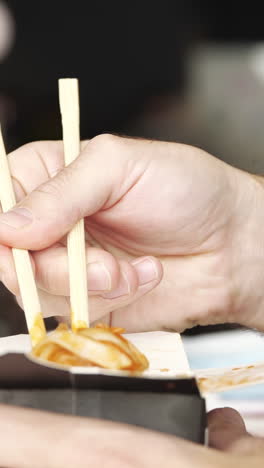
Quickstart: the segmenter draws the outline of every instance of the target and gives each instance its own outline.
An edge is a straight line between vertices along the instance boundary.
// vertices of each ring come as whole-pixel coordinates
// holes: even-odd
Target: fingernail
[[[111,276],[109,272],[105,266],[104,263],[100,262],[96,262],[88,264],[87,268],[88,272],[88,287],[89,291],[110,291],[111,289]]]
[[[2,213],[0,217],[0,223],[5,224],[13,228],[18,229],[25,227],[25,226],[30,224],[33,220],[33,216],[31,212],[27,209],[25,208],[19,207],[4,213]]]
[[[158,271],[156,266],[153,260],[149,258],[144,258],[144,259],[131,262],[135,269],[136,269],[139,281],[139,284],[142,285],[146,284],[158,278]]]
[[[130,290],[129,284],[127,279],[123,273],[122,274],[118,287],[114,290],[110,292],[103,295],[104,298],[109,299],[115,299],[129,294]]]

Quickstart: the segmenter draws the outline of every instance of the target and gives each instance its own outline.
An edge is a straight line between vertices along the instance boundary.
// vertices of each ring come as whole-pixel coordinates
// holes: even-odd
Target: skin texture
[[[85,217],[87,236],[88,272],[91,317],[93,321],[110,321],[110,312],[112,324],[124,327],[129,331],[164,329],[183,330],[198,324],[211,324],[225,322],[235,322],[264,329],[261,311],[264,297],[258,293],[263,287],[263,254],[262,241],[259,237],[261,219],[259,215],[263,202],[263,183],[253,176],[226,165],[199,149],[173,143],[126,139],[108,135],[102,135],[84,143],[79,158],[70,166],[63,170],[63,155],[61,143],[54,142],[32,143],[14,152],[9,157],[19,203],[17,209],[26,225],[17,229],[18,215],[13,212],[10,225],[6,213],[0,217],[1,277],[6,286],[18,296],[18,290],[11,254],[8,245],[30,249],[38,283],[40,288],[44,314],[67,316],[69,312],[69,292],[65,235],[73,224],[81,217]],[[146,256],[149,262],[141,262]]]
[[[162,329],[182,330],[197,324],[236,322],[263,330],[263,238],[262,233],[263,179],[230,167],[198,149],[172,143],[125,139],[105,134],[83,144],[80,156],[72,165],[63,170],[62,144],[58,142],[40,142],[24,146],[9,156],[18,205],[12,213],[0,215],[0,263],[1,279],[20,301],[10,246],[30,249],[45,314],[67,317],[69,310],[69,292],[65,235],[78,219],[85,217],[87,241],[87,265],[91,315],[94,322],[103,320],[131,331]],[[259,468],[263,466],[264,440],[249,436],[240,415],[232,409],[215,410],[208,415],[208,422],[211,448],[202,447],[173,437],[113,423],[69,417],[10,407],[0,406],[0,466],[7,468],[58,468],[95,466],[122,468],[174,467],[221,468],[243,467]],[[16,434],[16,444],[14,450],[14,429]]]
[[[158,468],[162,466],[166,468],[190,468],[194,466],[198,468],[231,468],[235,467],[246,468],[250,465],[253,468],[259,468],[263,467],[264,445],[262,440],[250,437],[246,432],[242,419],[234,410],[228,409],[213,411],[209,416],[209,425],[212,429],[212,441],[214,448],[207,448],[169,436],[129,426],[106,422],[52,414],[4,406],[0,406],[0,429],[1,433],[0,446],[0,465],[6,468],[65,468],[75,466],[82,468],[93,466],[112,468]],[[225,453],[215,449],[219,445],[225,449]],[[16,432],[16,442],[14,447],[14,427]]]

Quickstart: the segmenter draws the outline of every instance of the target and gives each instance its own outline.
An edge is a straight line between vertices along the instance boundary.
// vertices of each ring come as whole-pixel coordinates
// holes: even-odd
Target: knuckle
[[[8,157],[11,159],[15,158],[19,154],[25,151],[32,151],[33,147],[34,147],[34,143],[32,141],[31,143],[27,143],[14,150],[8,154]]]
[[[23,155],[25,152],[28,153],[28,151],[32,151],[32,144],[30,143],[28,143],[13,151],[8,154],[8,161],[9,165],[12,175],[15,173],[18,163],[21,161],[21,155],[23,159]]]
[[[30,142],[32,143],[27,143],[16,149],[8,154],[8,156],[9,164],[10,164],[15,167],[15,164],[22,158],[28,158],[29,155],[35,155],[35,142]]]
[[[90,142],[91,146],[93,146],[98,150],[111,147],[114,147],[119,143],[120,139],[121,138],[115,135],[106,133],[107,134],[100,134],[94,137]]]

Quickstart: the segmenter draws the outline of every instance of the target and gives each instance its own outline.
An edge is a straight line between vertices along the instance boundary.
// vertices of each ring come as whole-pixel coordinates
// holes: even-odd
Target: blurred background
[[[227,1],[215,2],[192,0],[164,0],[157,2],[143,0],[130,2],[48,0],[44,2],[13,0],[0,1],[0,116],[8,151],[32,140],[62,138],[58,102],[57,80],[61,77],[78,77],[80,81],[81,113],[81,138],[89,138],[103,132],[112,132],[149,138],[178,141],[199,146],[230,164],[254,173],[264,174],[264,31],[260,1],[247,3]],[[25,332],[23,315],[2,285],[0,289],[0,336]],[[214,332],[227,328],[221,326],[191,331],[198,340],[201,332],[213,332],[212,339],[203,340],[203,358],[194,351],[192,337],[186,337],[190,360],[194,367],[203,367],[216,364],[218,351],[225,348],[224,342],[217,348]],[[264,434],[263,401],[259,391],[249,398],[257,400],[257,408],[262,407],[263,413],[254,409],[258,422],[257,431]],[[259,348],[246,358],[254,360],[264,348]],[[224,332],[236,334],[223,339],[231,342],[239,330]],[[237,356],[238,365],[242,363],[238,346]],[[229,362],[230,356],[226,356],[226,361],[221,360],[222,366]],[[242,400],[250,400],[243,393]],[[242,410],[249,407],[242,403]],[[210,355],[210,363],[204,359]],[[215,355],[210,351],[214,345]]]
[[[61,139],[61,127],[58,101],[57,80],[61,77],[78,77],[80,81],[81,113],[81,138],[89,138],[103,132],[111,132],[157,139],[179,141],[199,146],[220,158],[236,166],[255,173],[264,173],[264,159],[262,155],[264,144],[264,32],[261,20],[261,10],[258,2],[237,6],[237,2],[223,1],[214,5],[208,1],[180,0],[153,2],[143,0],[131,2],[85,1],[69,2],[65,0],[38,2],[31,0],[0,0],[0,118],[8,151],[30,141],[41,139]],[[24,319],[12,298],[2,286],[0,290],[1,300],[0,335],[17,333],[24,330]],[[199,328],[189,333],[205,331]]]

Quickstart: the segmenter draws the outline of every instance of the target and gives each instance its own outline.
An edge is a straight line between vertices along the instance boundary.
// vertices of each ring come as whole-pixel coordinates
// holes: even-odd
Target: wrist
[[[232,321],[251,328],[256,328],[260,330],[264,330],[264,178],[234,169],[233,174],[233,179],[232,181],[235,193],[235,205],[234,216],[232,221],[231,252],[232,263],[231,268],[231,277],[233,296],[233,308]]]

